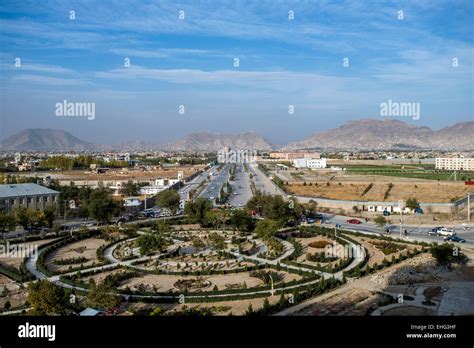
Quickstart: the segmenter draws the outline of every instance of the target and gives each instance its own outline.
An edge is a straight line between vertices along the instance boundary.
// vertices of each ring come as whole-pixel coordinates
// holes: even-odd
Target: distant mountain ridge
[[[228,134],[214,134],[207,132],[199,132],[197,133],[193,133],[173,143],[163,145],[162,149],[166,150],[177,151],[217,151],[226,146],[235,149],[262,150],[270,150],[274,148],[273,144],[268,140],[253,132],[248,132],[236,135]]]
[[[63,130],[43,129],[27,129],[9,137],[0,142],[0,150],[5,151],[32,151],[36,152],[75,151],[79,152],[86,151],[90,151],[94,150],[95,146],[94,144],[84,141]]]
[[[474,121],[463,122],[435,131],[428,127],[408,124],[401,121],[391,119],[385,120],[364,119],[348,122],[341,126],[331,130],[318,132],[304,140],[286,145],[283,149],[288,150],[313,149],[326,150],[381,150],[398,149],[402,150],[419,149],[464,150],[474,150]],[[41,129],[27,129],[11,136],[0,142],[0,151],[9,152],[72,152],[109,151],[217,151],[226,146],[234,149],[253,150],[272,150],[276,147],[267,139],[254,132],[247,132],[239,134],[217,134],[206,132],[192,133],[174,142],[166,144],[149,144],[142,141],[130,141],[117,144],[95,144],[82,140],[63,130]]]
[[[289,150],[304,149],[319,149],[326,150],[330,149],[341,150],[375,150],[380,149],[384,150],[395,149],[435,149],[468,150],[474,149],[474,121],[460,123],[434,131],[428,127],[408,124],[401,121],[392,119],[384,120],[362,119],[363,120],[350,121],[335,129],[316,133],[305,140],[288,144],[285,149]]]

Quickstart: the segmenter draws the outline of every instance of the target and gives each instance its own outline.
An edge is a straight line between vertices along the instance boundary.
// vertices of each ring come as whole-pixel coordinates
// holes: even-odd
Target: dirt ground
[[[47,239],[43,240],[39,240],[25,243],[11,244],[10,246],[15,246],[21,249],[15,249],[21,251],[16,254],[11,255],[15,257],[0,257],[0,264],[2,264],[19,269],[21,265],[22,261],[24,257],[30,255],[30,252],[34,252],[36,246],[38,249],[42,245],[53,241],[56,239]]]
[[[323,241],[329,243],[333,246],[334,241],[330,239],[318,236],[319,237],[303,238],[296,238],[296,240],[302,244],[304,248],[303,254],[299,256],[296,260],[297,262],[315,266],[319,263],[321,266],[333,265],[339,262],[340,258],[332,262],[316,262],[308,261],[306,255],[308,253],[314,254],[317,253],[324,253],[326,249],[324,248],[316,248],[309,245],[314,242]],[[340,244],[336,244],[336,246]]]
[[[157,291],[164,292],[171,290],[178,290],[174,285],[178,280],[191,279],[196,279],[197,276],[164,275],[157,275],[149,274],[143,276],[126,280],[121,284],[120,288],[122,289],[128,286],[130,289],[135,290],[140,283],[151,289],[154,285]],[[248,272],[242,272],[240,273],[222,275],[213,275],[201,276],[204,281],[209,282],[209,286],[201,289],[203,291],[210,291],[214,289],[214,286],[217,286],[218,290],[225,290],[227,289],[226,285],[233,285],[245,283],[248,288],[263,286],[263,281],[257,278],[250,276]],[[294,279],[298,280],[298,279],[302,278],[298,275],[282,272],[278,272],[284,274],[283,281],[288,282]]]
[[[358,242],[362,244],[362,246],[366,248],[368,252],[369,256],[369,260],[367,264],[371,266],[376,263],[381,264],[384,259],[391,260],[392,256],[397,257],[401,254],[407,252],[407,250],[413,250],[417,247],[415,245],[400,243],[395,243],[400,245],[406,246],[406,249],[387,255],[386,255],[378,248],[372,242],[377,242],[380,240],[357,236],[353,235],[349,235],[351,239],[353,239]]]
[[[179,171],[183,171],[185,177],[204,167],[203,165],[198,165],[192,166],[186,165],[188,166],[179,166],[171,168],[163,168],[157,167],[151,170],[146,171],[131,169],[133,168],[115,169],[111,169],[105,173],[101,174],[96,174],[96,173],[84,170],[65,171],[59,172],[54,171],[48,172],[42,172],[42,175],[46,176],[50,176],[54,179],[62,181],[87,180],[91,181],[100,180],[144,180],[142,181],[154,180],[158,177],[171,178],[176,178]]]
[[[365,176],[364,181],[339,181],[336,179],[330,182],[330,186],[326,186],[328,181],[318,181],[312,182],[310,187],[308,181],[305,187],[302,182],[294,183],[290,182],[286,189],[290,194],[320,197],[341,200],[385,201],[390,202],[395,202],[399,200],[405,200],[411,197],[415,197],[420,202],[449,203],[452,198],[460,198],[465,197],[468,192],[474,192],[474,187],[466,185],[462,182],[413,181],[400,182],[392,179],[399,179],[398,178],[374,177],[369,180]],[[389,193],[388,197],[384,200],[384,195],[388,188],[389,183],[393,183],[393,186]],[[363,195],[364,190],[373,182],[373,187],[365,194]]]
[[[162,304],[136,303],[131,303],[127,305],[127,309],[133,312],[138,312],[146,314],[158,307],[167,310],[180,310],[185,306],[190,307],[209,308],[213,309],[215,315],[225,316],[228,315],[244,315],[250,304],[255,311],[261,308],[265,299],[264,297],[261,298],[240,300],[238,301],[227,301],[207,303],[169,304]],[[269,303],[273,304],[279,301],[280,297],[279,295],[277,296],[272,296],[268,297]]]
[[[27,296],[27,292],[25,288],[21,289],[17,283],[3,275],[0,275],[0,309],[4,309],[6,301],[9,301],[11,305],[11,309],[16,309],[14,308],[24,304]],[[5,292],[5,288],[7,289]]]
[[[57,249],[50,253],[47,258],[45,263],[49,270],[55,272],[62,272],[67,271],[69,267],[74,268],[78,267],[81,263],[76,263],[69,265],[57,265],[52,261],[57,260],[82,257],[86,258],[88,262],[83,262],[84,267],[91,266],[94,262],[98,265],[99,261],[97,258],[96,251],[100,246],[107,244],[106,240],[95,238],[89,238],[87,239],[68,244]]]

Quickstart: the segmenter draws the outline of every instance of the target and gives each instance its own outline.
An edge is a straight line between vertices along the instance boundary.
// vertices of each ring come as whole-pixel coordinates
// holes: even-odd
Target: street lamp
[[[405,207],[404,205],[404,201],[399,199],[398,204],[400,211],[401,215],[400,222],[400,238],[402,238],[402,232],[403,216],[403,211]]]

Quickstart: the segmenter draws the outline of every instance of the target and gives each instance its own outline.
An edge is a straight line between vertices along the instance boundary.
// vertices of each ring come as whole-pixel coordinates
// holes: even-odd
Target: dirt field
[[[11,305],[11,309],[14,309],[19,306],[24,304],[27,296],[27,291],[24,289],[20,289],[19,285],[14,281],[10,279],[3,275],[0,275],[0,309],[4,308],[6,302],[9,301]]]
[[[304,248],[303,254],[299,256],[296,260],[297,262],[315,266],[319,263],[321,266],[333,265],[339,262],[340,258],[332,262],[313,262],[307,260],[307,253],[315,254],[316,253],[324,253],[326,249],[324,248],[326,247],[318,248],[310,246],[311,243],[318,242],[325,242],[329,245],[333,245],[334,241],[330,239],[323,237],[317,236],[319,237],[305,238],[296,238],[296,240],[302,244]],[[338,245],[340,244],[336,244],[336,246]]]
[[[2,264],[19,269],[23,260],[24,256],[30,255],[30,251],[33,252],[35,247],[39,247],[44,244],[54,241],[54,239],[47,239],[43,240],[39,240],[25,243],[12,244],[9,246],[14,246],[20,248],[18,254],[13,254],[14,257],[0,257],[0,264]]]
[[[368,265],[371,266],[376,263],[381,264],[384,259],[391,260],[392,256],[397,257],[401,254],[407,252],[407,250],[412,250],[416,248],[416,246],[408,244],[398,243],[395,244],[400,244],[406,247],[406,249],[393,253],[389,255],[386,255],[378,248],[372,242],[378,242],[378,240],[369,238],[356,236],[349,234],[348,236],[358,242],[362,244],[362,246],[366,248],[369,254],[369,258]]]
[[[58,265],[54,264],[53,260],[59,260],[73,258],[83,257],[87,259],[87,261],[82,263],[86,267],[91,266],[94,262],[98,265],[99,261],[96,255],[96,250],[101,246],[107,243],[105,240],[96,238],[91,238],[79,241],[63,246],[49,254],[45,263],[49,270],[55,272],[62,272],[67,271],[69,267],[75,268],[81,265],[81,263],[75,263],[70,265]]]
[[[158,167],[152,170],[145,171],[139,170],[135,170],[131,168],[119,169],[111,169],[105,173],[99,174],[85,170],[64,171],[60,172],[53,171],[49,172],[43,172],[41,176],[50,176],[54,179],[62,181],[87,180],[89,181],[102,180],[144,180],[142,181],[154,180],[158,177],[171,178],[176,178],[179,171],[183,171],[185,177],[204,167],[203,165],[198,165],[192,166],[186,165],[188,166],[179,166],[171,168],[160,168]]]
[[[228,301],[197,304],[198,303],[191,303],[182,305],[180,304],[162,304],[134,303],[130,303],[127,308],[129,310],[133,312],[138,312],[146,314],[158,307],[167,310],[179,310],[185,306],[189,307],[210,308],[214,310],[214,315],[244,315],[250,304],[255,311],[261,308],[265,299],[264,297],[261,298],[241,300],[237,301]],[[279,301],[280,297],[279,295],[277,296],[272,296],[268,297],[269,303],[273,304]]]
[[[155,287],[157,291],[164,292],[171,290],[179,291],[174,285],[179,280],[197,279],[197,276],[164,275],[155,275],[149,274],[145,276],[129,279],[123,282],[120,287],[122,289],[128,286],[130,289],[135,290],[139,284],[144,284],[147,288],[151,288]],[[263,281],[257,278],[250,276],[248,272],[241,272],[243,273],[238,273],[222,275],[216,275],[202,276],[203,280],[209,283],[207,287],[200,289],[203,291],[212,291],[216,285],[218,290],[225,290],[227,289],[226,285],[235,285],[245,283],[248,288],[263,286]],[[278,272],[284,274],[283,281],[288,282],[294,279],[299,280],[300,276],[288,273]]]
[[[366,177],[364,182],[358,181],[339,181],[335,180],[330,182],[330,186],[326,186],[328,181],[311,182],[311,187],[308,181],[306,187],[301,183],[290,183],[286,188],[288,192],[297,195],[311,196],[342,200],[384,201],[392,202],[400,200],[405,200],[411,197],[415,197],[420,202],[429,202],[448,203],[453,198],[460,198],[465,196],[469,192],[474,192],[474,187],[466,185],[462,182],[413,181],[411,182],[396,182],[393,178],[379,177],[375,177],[369,182]],[[389,183],[393,182],[393,186],[388,197],[384,200],[384,195],[388,188]],[[364,196],[363,193],[371,182],[373,186]]]

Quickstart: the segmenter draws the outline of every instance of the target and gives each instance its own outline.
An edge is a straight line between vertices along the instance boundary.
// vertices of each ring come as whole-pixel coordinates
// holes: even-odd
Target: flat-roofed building
[[[474,171],[474,158],[452,157],[446,157],[442,158],[435,158],[435,168],[441,170],[464,171]]]
[[[273,152],[269,154],[271,158],[285,160],[291,160],[289,161],[299,158],[310,158],[319,159],[320,157],[320,153],[316,152]]]
[[[18,207],[22,207],[37,210],[44,210],[45,208],[57,205],[59,200],[59,192],[37,184],[31,183],[24,183],[22,184],[8,184],[0,185],[0,209],[9,212]]]
[[[326,168],[326,158],[315,159],[311,158],[295,158],[297,159],[293,159],[293,166],[297,168],[301,168],[318,169]]]

